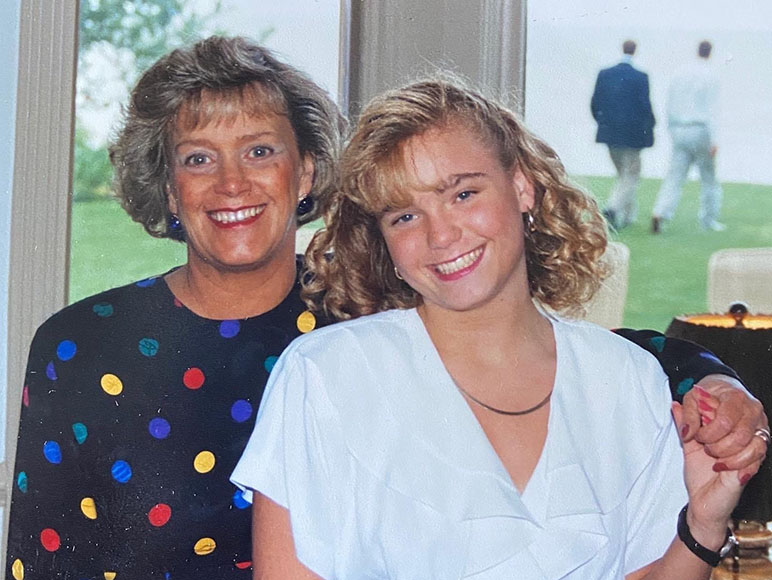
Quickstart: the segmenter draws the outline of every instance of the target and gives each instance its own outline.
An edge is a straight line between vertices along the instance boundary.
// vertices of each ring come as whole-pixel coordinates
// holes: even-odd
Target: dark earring
[[[531,212],[527,211],[523,213],[524,222],[528,233],[532,233],[536,232],[535,221]]]
[[[314,206],[314,200],[311,195],[307,195],[299,201],[296,212],[297,216],[301,217],[309,213],[313,210]]]
[[[168,218],[168,226],[169,230],[173,233],[178,233],[182,231],[182,226],[181,222],[179,218],[176,214],[171,214]]]

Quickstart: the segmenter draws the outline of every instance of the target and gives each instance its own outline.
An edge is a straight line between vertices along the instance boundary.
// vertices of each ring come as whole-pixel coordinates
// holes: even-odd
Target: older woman
[[[250,576],[250,509],[228,478],[249,436],[264,384],[276,358],[294,337],[315,327],[315,319],[302,304],[296,279],[295,234],[297,224],[311,220],[332,186],[342,117],[327,95],[299,71],[275,59],[267,50],[241,39],[212,38],[162,58],[144,74],[133,91],[124,125],[111,151],[117,192],[125,210],[153,236],[177,239],[187,244],[187,264],[170,272],[94,296],[62,310],[39,328],[31,348],[21,419],[7,561],[8,578],[205,579],[245,578]]]
[[[705,579],[728,545],[728,518],[750,473],[721,469],[694,439],[681,448],[664,375],[649,356],[606,330],[548,313],[574,309],[591,296],[602,275],[598,260],[605,246],[605,226],[593,201],[568,184],[553,150],[524,130],[512,112],[453,82],[431,79],[384,95],[366,108],[343,157],[343,185],[330,206],[327,233],[317,238],[309,261],[308,291],[325,310],[338,318],[356,318],[296,340],[280,358],[266,390],[255,429],[232,480],[257,492],[254,507],[255,578],[546,578]],[[761,436],[748,443],[756,470],[767,448]],[[708,420],[713,410],[708,397],[700,403]],[[678,427],[684,427],[681,407],[673,408]]]

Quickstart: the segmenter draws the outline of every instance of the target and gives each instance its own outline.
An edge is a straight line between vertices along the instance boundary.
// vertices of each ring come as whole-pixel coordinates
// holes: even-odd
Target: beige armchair
[[[602,287],[588,305],[584,319],[608,328],[617,328],[622,325],[628,285],[630,250],[626,245],[620,242],[609,242],[607,249],[602,259],[610,266],[611,274],[604,282]]]
[[[730,249],[721,250],[712,254],[709,260],[707,294],[709,312],[726,313],[733,302],[742,301],[748,305],[749,312],[757,314],[772,314],[772,247],[762,248]]]

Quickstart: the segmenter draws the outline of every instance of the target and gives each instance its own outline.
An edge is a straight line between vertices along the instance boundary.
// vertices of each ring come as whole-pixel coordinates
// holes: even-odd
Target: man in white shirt
[[[663,182],[653,209],[652,233],[660,233],[664,221],[671,219],[680,199],[682,187],[692,164],[696,164],[699,170],[701,183],[701,199],[698,219],[701,227],[706,230],[721,231],[726,227],[717,220],[721,208],[722,190],[715,176],[715,156],[717,151],[715,125],[717,120],[718,80],[708,62],[712,49],[711,42],[703,41],[699,44],[697,62],[677,74],[673,79],[669,88],[667,108],[668,126],[672,141],[672,157],[669,170]]]

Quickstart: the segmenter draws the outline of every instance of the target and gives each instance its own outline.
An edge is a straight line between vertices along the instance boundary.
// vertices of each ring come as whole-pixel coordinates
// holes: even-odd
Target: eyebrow
[[[436,192],[441,194],[448,190],[457,186],[464,180],[485,177],[487,174],[483,172],[467,172],[465,173],[453,174],[447,179],[439,183],[435,189]]]
[[[268,137],[274,137],[278,135],[278,132],[270,130],[252,133],[239,136],[236,140],[241,143]],[[174,144],[174,148],[176,149],[184,145],[200,146],[208,143],[210,139],[200,138],[195,138],[191,139],[186,139]]]

